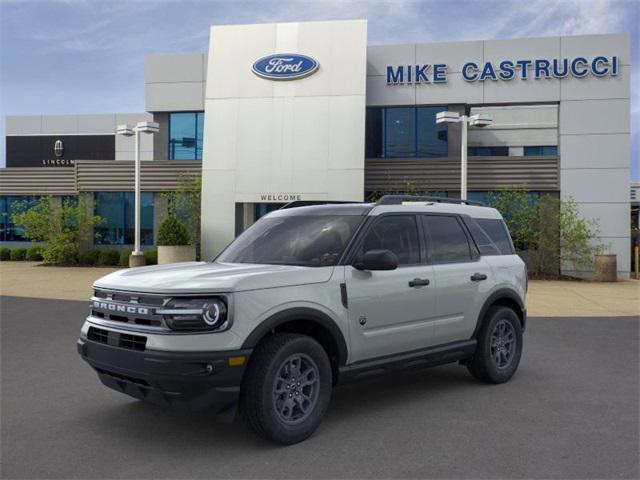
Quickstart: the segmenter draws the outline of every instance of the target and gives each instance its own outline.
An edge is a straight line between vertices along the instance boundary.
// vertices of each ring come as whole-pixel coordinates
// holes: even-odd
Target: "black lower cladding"
[[[239,398],[240,386],[245,368],[252,350],[247,349],[221,352],[181,352],[141,351],[79,338],[77,342],[78,353],[94,368],[103,384],[108,387],[136,398],[160,405],[198,412],[222,413],[235,406]],[[243,365],[229,366],[229,357],[244,357]]]

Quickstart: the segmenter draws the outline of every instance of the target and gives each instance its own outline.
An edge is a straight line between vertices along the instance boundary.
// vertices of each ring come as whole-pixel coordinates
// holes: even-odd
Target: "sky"
[[[640,28],[640,0],[401,0],[375,1],[325,0],[249,1],[75,0],[0,0],[0,129],[4,137],[4,117],[10,115],[139,112],[144,111],[144,57],[151,53],[203,52],[207,50],[210,25],[294,21],[368,18],[368,44],[409,43],[625,32],[631,36],[632,92],[631,120],[632,142],[632,178],[640,181]],[[0,142],[0,167],[5,163],[5,144]]]

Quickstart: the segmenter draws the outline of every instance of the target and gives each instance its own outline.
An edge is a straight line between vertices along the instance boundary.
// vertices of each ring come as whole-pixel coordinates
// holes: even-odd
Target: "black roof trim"
[[[288,203],[282,206],[279,210],[308,206],[324,205],[343,204],[354,204],[362,202],[346,201],[324,201],[302,200],[297,200]]]
[[[370,203],[331,201],[297,201],[291,202],[276,210],[270,213],[270,215],[357,215],[366,215],[372,209],[374,205]]]

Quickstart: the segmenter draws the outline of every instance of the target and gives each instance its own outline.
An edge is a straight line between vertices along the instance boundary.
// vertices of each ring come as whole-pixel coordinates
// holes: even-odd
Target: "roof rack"
[[[384,195],[377,201],[375,205],[399,205],[405,202],[430,202],[439,203],[460,204],[464,204],[478,206],[486,206],[483,202],[436,196],[424,196],[402,195]]]
[[[328,201],[320,200],[316,201],[310,200],[298,200],[287,203],[278,209],[280,210],[308,206],[318,205],[335,204],[348,204],[361,203],[363,202],[351,201]]]

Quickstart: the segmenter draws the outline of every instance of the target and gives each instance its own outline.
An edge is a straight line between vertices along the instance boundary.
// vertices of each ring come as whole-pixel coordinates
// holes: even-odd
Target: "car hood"
[[[307,267],[295,266],[194,262],[187,262],[119,270],[101,278],[94,283],[94,287],[137,292],[162,293],[206,293],[242,291],[327,282],[330,278],[334,267]]]

